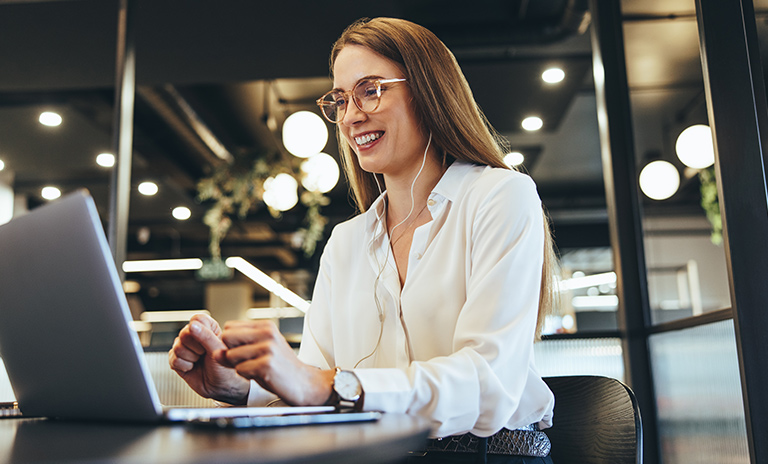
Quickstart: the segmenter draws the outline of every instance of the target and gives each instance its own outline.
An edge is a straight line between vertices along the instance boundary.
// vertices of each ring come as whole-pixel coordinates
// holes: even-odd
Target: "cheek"
[[[343,142],[350,143],[349,134],[348,130],[346,130],[340,125],[338,129],[338,133],[339,133],[341,137],[340,137]]]

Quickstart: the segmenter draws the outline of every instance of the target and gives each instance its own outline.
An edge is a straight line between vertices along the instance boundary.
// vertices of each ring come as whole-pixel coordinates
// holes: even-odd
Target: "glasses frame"
[[[324,109],[325,106],[330,106],[331,102],[324,101],[326,97],[331,94],[336,93],[343,95],[347,105],[351,99],[357,108],[363,113],[368,114],[377,110],[381,102],[382,84],[385,84],[408,81],[406,78],[363,78],[358,80],[351,90],[343,91],[336,89],[330,91],[326,93],[316,101],[321,110],[323,117],[330,122],[334,124],[338,124],[343,120],[343,116],[339,119],[335,121],[328,117]],[[367,81],[371,81],[375,83],[376,87],[376,106],[372,109],[368,111],[363,110],[359,101],[355,96],[355,91],[362,83]]]

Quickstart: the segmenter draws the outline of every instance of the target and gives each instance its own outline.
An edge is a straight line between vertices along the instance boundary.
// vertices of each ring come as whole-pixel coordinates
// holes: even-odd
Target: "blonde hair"
[[[476,164],[509,169],[503,160],[508,143],[493,128],[475,101],[470,88],[453,54],[430,30],[406,20],[391,18],[360,19],[348,27],[334,44],[330,58],[331,73],[340,51],[347,45],[363,46],[392,61],[401,69],[407,80],[413,99],[412,103],[421,127],[432,134],[432,143],[442,155],[444,167],[456,159]],[[362,169],[350,146],[337,130],[342,163],[358,211],[366,211],[380,193],[374,176]],[[544,217],[545,243],[536,337],[541,333],[546,315],[550,313],[556,302],[555,275],[557,263],[547,214],[542,210]]]

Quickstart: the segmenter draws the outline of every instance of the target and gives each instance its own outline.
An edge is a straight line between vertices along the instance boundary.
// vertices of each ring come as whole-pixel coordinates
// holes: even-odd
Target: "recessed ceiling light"
[[[154,182],[146,181],[139,184],[138,189],[139,192],[144,195],[149,196],[155,195],[158,191],[158,186]]]
[[[4,164],[3,160],[0,160],[0,171],[2,171],[5,167],[5,162]]]
[[[512,167],[520,165],[524,162],[524,155],[517,151],[512,152],[504,156],[504,162],[507,166]]]
[[[536,116],[531,116],[525,118],[522,122],[522,128],[528,131],[533,131],[541,129],[543,127],[543,123],[542,119]]]
[[[191,217],[191,213],[190,209],[186,207],[181,206],[173,209],[172,213],[173,217],[179,220],[186,220],[190,218]]]
[[[96,161],[98,165],[109,168],[114,166],[115,162],[115,158],[113,154],[109,153],[102,153],[97,156]]]
[[[551,84],[559,83],[564,79],[565,75],[564,71],[560,68],[556,67],[552,67],[544,71],[541,76],[544,81]]]
[[[53,127],[58,126],[62,123],[62,117],[58,114],[54,112],[42,112],[39,117],[39,122],[44,125]]]
[[[49,200],[53,200],[58,198],[61,196],[61,192],[58,188],[51,186],[47,186],[42,188],[41,195],[44,199]]]

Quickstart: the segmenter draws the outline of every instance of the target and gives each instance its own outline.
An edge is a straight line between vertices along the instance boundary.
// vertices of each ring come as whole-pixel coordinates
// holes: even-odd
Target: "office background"
[[[331,87],[326,60],[330,47],[345,25],[362,16],[399,16],[419,22],[436,32],[455,53],[485,114],[523,159],[520,167],[533,177],[550,214],[563,269],[563,308],[549,321],[546,338],[535,349],[542,375],[599,374],[626,380],[645,400],[646,462],[749,462],[750,448],[742,387],[727,240],[717,243],[717,220],[706,215],[706,192],[715,187],[713,168],[688,168],[676,154],[677,137],[689,126],[710,124],[700,49],[701,34],[694,1],[622,0],[618,12],[623,42],[602,40],[625,58],[630,127],[625,151],[614,155],[628,160],[638,176],[650,162],[664,160],[676,171],[679,185],[667,199],[653,199],[607,172],[599,118],[601,89],[594,78],[596,28],[606,2],[524,1],[440,1],[397,1],[366,5],[350,2],[131,1],[130,48],[135,54],[135,110],[129,208],[124,255],[126,261],[210,257],[210,227],[203,222],[217,202],[200,199],[200,181],[218,174],[236,180],[257,162],[261,179],[282,171],[301,181],[301,161],[285,149],[282,129],[288,116],[300,110],[317,112],[314,100]],[[107,229],[115,168],[97,165],[97,155],[115,152],[115,99],[119,1],[0,1],[0,221],[45,203],[42,188],[57,187],[62,194],[83,186],[93,193]],[[302,314],[241,272],[207,266],[209,275],[197,270],[126,272],[126,290],[161,396],[175,404],[199,400],[180,394],[178,381],[165,369],[164,350],[190,311],[207,310],[220,320],[238,317],[274,317],[297,344]],[[332,226],[354,214],[342,174],[337,185],[322,195],[297,187],[297,205],[280,213],[256,199],[244,219],[231,212],[232,226],[220,244],[222,257],[240,256],[301,297],[309,299],[322,246]],[[637,207],[640,246],[629,248],[611,233],[616,214]],[[647,302],[627,301],[623,255],[639,252],[643,271],[635,281]],[[767,2],[755,1],[752,15],[760,48],[765,51]],[[628,340],[638,335],[625,311],[643,311],[641,342],[647,354],[633,355]],[[563,81],[544,83],[541,72],[554,67],[564,70]],[[616,203],[615,192],[626,187],[635,191],[634,204]],[[338,161],[334,129],[328,125],[329,138],[322,150]],[[43,112],[59,113],[62,123],[50,127],[39,122]],[[521,126],[528,115],[541,118],[541,128],[530,131]],[[12,399],[12,392],[0,375],[0,400]],[[188,207],[189,219],[176,219],[172,213],[175,207]],[[138,192],[144,181],[157,185],[153,196]]]

